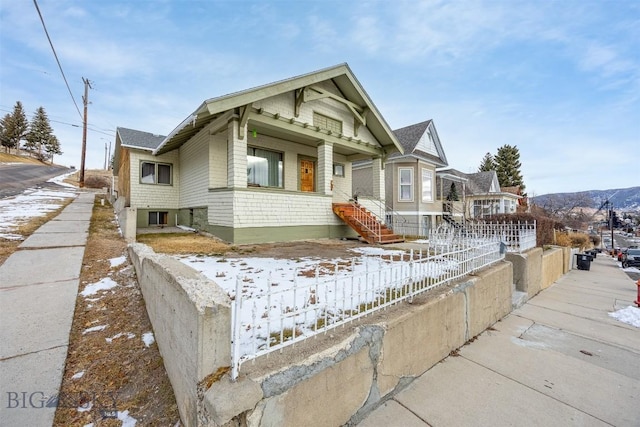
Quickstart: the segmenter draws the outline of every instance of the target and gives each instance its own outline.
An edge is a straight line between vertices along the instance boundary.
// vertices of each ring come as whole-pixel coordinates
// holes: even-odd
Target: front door
[[[300,187],[301,191],[306,192],[314,192],[314,162],[309,160],[300,160]]]

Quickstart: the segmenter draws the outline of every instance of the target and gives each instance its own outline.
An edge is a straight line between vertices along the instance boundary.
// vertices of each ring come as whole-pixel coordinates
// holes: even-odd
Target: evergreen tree
[[[450,188],[449,192],[446,199],[448,201],[459,201],[459,197],[457,193],[457,189],[455,183],[452,182]]]
[[[488,151],[483,158],[479,167],[478,172],[483,172],[496,170],[496,166],[494,158]]]
[[[505,187],[519,186],[523,196],[525,195],[524,191],[525,187],[520,169],[521,168],[520,155],[517,146],[511,146],[507,144],[499,148],[494,159],[495,163],[495,168],[500,186]]]
[[[27,143],[24,145],[32,151],[37,151],[37,158],[40,160],[44,160],[43,149],[50,140],[53,135],[53,131],[50,124],[49,120],[43,107],[41,106],[36,111],[29,126],[29,132],[27,136]]]
[[[28,128],[28,122],[21,102],[17,101],[11,114],[5,115],[2,120],[2,144],[5,148],[5,152],[10,152],[10,148],[15,148],[18,155],[20,152],[20,142],[24,139],[27,134]]]
[[[59,155],[63,153],[60,149],[60,143],[58,139],[53,133],[47,142],[46,141],[45,148],[48,156],[51,160],[51,164],[53,164],[53,159],[54,155],[58,154]]]

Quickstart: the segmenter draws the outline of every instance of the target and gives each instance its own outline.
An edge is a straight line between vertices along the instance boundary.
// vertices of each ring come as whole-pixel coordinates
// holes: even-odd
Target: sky
[[[640,0],[467,0],[463,1],[227,0],[36,0],[70,88],[66,86],[46,36],[33,0],[0,1],[0,115],[11,111],[17,100],[22,102],[29,118],[40,105],[45,108],[64,153],[55,162],[80,167],[84,78],[91,82],[88,98],[87,168],[102,168],[117,126],[167,135],[206,99],[296,76],[346,62],[392,130],[433,118],[450,166],[466,173],[476,172],[483,156],[506,144],[519,148],[522,174],[528,195],[640,186]]]

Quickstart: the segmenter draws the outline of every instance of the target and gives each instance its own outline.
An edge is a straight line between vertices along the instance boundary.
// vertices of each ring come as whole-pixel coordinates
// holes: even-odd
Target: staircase
[[[444,211],[442,217],[445,222],[446,222],[452,226],[457,230],[461,230],[464,226],[454,218],[454,216],[449,213],[445,212]]]
[[[403,238],[395,234],[382,222],[373,214],[369,211],[356,203],[333,203],[333,212],[362,237],[366,241],[370,244],[383,244],[400,243],[405,242]]]

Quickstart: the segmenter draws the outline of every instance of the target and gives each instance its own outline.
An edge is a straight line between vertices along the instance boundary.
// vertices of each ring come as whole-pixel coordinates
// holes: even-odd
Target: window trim
[[[398,167],[398,202],[414,202],[414,167]],[[402,184],[402,171],[409,170],[410,172],[410,183],[408,184]],[[410,189],[410,199],[402,199],[402,185],[406,186],[409,185]]]
[[[285,154],[284,152],[267,148],[261,146],[247,145],[247,161],[249,156],[255,157],[255,150],[257,149],[274,153],[281,155],[279,161],[282,165],[281,175],[279,177],[282,185],[274,185],[276,186],[269,185],[265,185],[254,183],[249,182],[249,174],[247,170],[247,186],[253,188],[268,188],[285,189]],[[254,150],[254,154],[249,154],[249,150]]]
[[[140,169],[139,178],[139,183],[145,185],[173,186],[173,164],[165,162],[158,162],[146,160],[140,160],[139,171]],[[143,169],[143,164],[154,164],[154,183],[148,182],[143,182],[143,175],[142,177]],[[169,173],[170,183],[158,183],[158,166],[160,165],[169,166]]]
[[[434,181],[434,174],[432,170],[423,167],[422,169],[421,167],[421,199],[422,203],[433,203],[434,201],[434,194],[433,196],[434,189],[433,185]],[[425,199],[424,194],[425,196],[424,187],[424,173],[426,172],[428,173],[430,178],[431,186],[429,193],[429,199]]]

